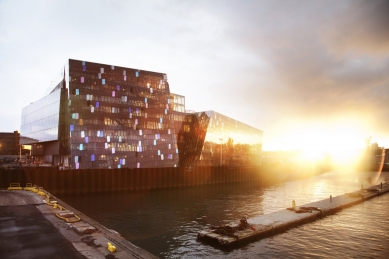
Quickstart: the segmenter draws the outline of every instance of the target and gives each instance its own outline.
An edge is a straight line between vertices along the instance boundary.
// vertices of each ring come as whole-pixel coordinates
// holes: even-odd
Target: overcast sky
[[[336,133],[339,127],[351,132],[355,131],[361,143],[370,136],[381,145],[389,146],[389,1],[365,0],[305,1],[301,0],[289,1],[194,1],[66,0],[60,1],[0,0],[0,132],[9,132],[20,129],[21,108],[42,97],[68,58],[167,73],[172,92],[186,96],[186,108],[194,111],[213,110],[258,128],[264,131],[264,150],[288,148],[310,141],[309,134],[316,138],[329,132]]]

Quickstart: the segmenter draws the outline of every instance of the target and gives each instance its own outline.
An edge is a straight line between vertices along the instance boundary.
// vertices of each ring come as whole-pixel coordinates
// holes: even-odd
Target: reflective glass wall
[[[35,102],[34,102],[27,106],[22,109],[21,128],[20,134],[22,136],[20,144],[29,144],[39,142],[58,140],[58,131],[60,112],[61,90],[62,89],[58,89]]]
[[[175,116],[176,122],[177,142],[179,153],[179,167],[191,167],[201,165],[200,162],[201,155],[204,147],[204,143],[210,119],[210,118],[204,111],[199,113],[187,114],[179,114],[179,113]]]
[[[174,125],[174,119],[170,107],[170,91],[166,74],[102,64],[75,60],[69,60],[69,100],[68,104],[69,112],[68,116],[69,122],[70,149],[72,168],[115,168],[128,167],[132,168],[149,167],[173,167],[178,165],[178,150]]]
[[[214,111],[203,112],[183,115],[175,114],[177,138],[180,157],[179,165],[187,167],[198,166],[251,166],[261,164],[262,140],[263,133],[262,131]]]
[[[213,111],[207,111],[206,113],[210,119],[201,156],[199,163],[201,165],[211,165],[215,166],[219,165],[240,166],[260,165],[261,161],[263,131],[260,130],[221,114]]]

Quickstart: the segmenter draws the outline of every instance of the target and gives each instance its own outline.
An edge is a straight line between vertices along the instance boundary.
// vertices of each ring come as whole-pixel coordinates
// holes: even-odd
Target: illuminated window
[[[190,126],[188,125],[184,125],[184,132],[190,132]]]

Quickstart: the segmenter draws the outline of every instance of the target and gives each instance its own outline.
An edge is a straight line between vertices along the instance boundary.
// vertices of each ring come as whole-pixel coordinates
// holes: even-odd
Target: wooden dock
[[[269,214],[261,216],[253,220],[247,220],[250,226],[242,230],[237,230],[233,232],[223,231],[230,228],[234,225],[225,225],[219,226],[219,229],[206,229],[198,232],[197,239],[218,244],[224,246],[235,246],[255,240],[273,235],[284,231],[292,227],[298,226],[321,218],[324,216],[333,214],[343,209],[354,205],[382,194],[389,192],[389,182],[387,182],[357,191],[315,202],[310,203],[303,205],[289,208]]]

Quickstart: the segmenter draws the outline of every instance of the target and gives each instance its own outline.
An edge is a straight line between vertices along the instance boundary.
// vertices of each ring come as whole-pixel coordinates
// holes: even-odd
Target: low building
[[[31,145],[31,154],[37,162],[46,162],[71,166],[74,169],[99,168],[110,168],[171,167],[182,166],[189,167],[205,165],[251,165],[260,163],[260,156],[262,148],[262,131],[249,126],[238,121],[213,111],[195,112],[185,112],[185,96],[171,93],[167,74],[69,59],[50,93],[39,100],[23,108],[22,113],[21,137],[20,144]]]
[[[13,131],[15,132],[0,132],[0,156],[19,155],[20,151],[19,141],[20,137],[20,135],[18,131]]]

